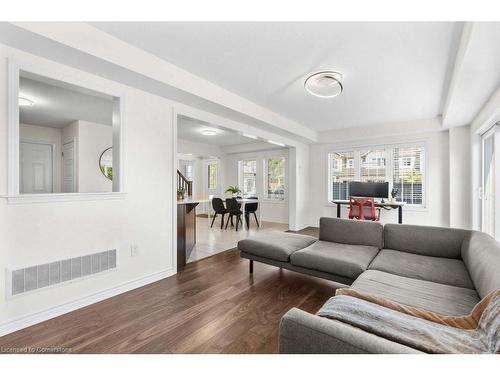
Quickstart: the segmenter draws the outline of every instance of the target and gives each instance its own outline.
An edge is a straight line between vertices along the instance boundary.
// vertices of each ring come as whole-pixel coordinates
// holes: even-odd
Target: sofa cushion
[[[393,249],[422,255],[449,258],[461,259],[461,249],[463,241],[470,233],[470,231],[450,228],[413,225],[391,224],[384,225],[384,248]]]
[[[238,242],[238,249],[244,252],[262,257],[285,262],[288,262],[291,254],[298,250],[306,247],[317,241],[317,238],[310,236],[275,231],[277,232],[270,232],[257,235],[246,238]]]
[[[383,242],[383,228],[382,224],[375,222],[322,217],[320,220],[319,240],[354,245],[359,245],[372,246],[382,248]]]
[[[441,258],[408,253],[400,251],[387,249],[383,249],[378,254],[368,268],[411,278],[436,282],[438,283],[473,289],[475,289],[464,263],[458,259]]]
[[[455,316],[465,315],[469,314],[480,299],[476,291],[471,289],[441,284],[429,281],[414,279],[396,275],[376,270],[368,270],[359,276],[350,287],[353,289],[362,293],[377,295],[395,302],[414,307],[425,309],[439,314]]]
[[[320,240],[309,246],[292,254],[290,258],[292,265],[313,269],[354,279],[367,269],[368,266],[379,251],[377,247],[373,246],[352,245],[325,241]]]
[[[482,299],[495,289],[500,289],[500,244],[494,238],[487,234],[480,232],[473,231],[465,240],[462,249],[462,257],[470,275],[474,285]]]

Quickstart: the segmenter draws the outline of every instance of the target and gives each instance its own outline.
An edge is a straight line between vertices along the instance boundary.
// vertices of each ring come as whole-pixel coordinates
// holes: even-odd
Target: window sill
[[[40,203],[63,202],[88,201],[97,200],[112,200],[125,199],[126,193],[122,192],[106,192],[104,193],[66,193],[44,194],[29,194],[9,195],[1,197],[7,199],[8,204],[29,204]]]

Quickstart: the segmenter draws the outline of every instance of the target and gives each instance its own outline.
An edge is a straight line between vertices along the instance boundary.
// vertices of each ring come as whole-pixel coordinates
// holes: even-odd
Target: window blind
[[[424,156],[424,150],[422,146],[414,146],[412,147],[398,147],[393,149],[393,189],[397,189],[396,200],[412,204],[419,205],[423,204],[423,178]]]

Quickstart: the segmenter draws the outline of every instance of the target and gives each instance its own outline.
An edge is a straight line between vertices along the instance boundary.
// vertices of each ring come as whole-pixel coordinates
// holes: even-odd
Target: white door
[[[20,192],[24,194],[32,194],[53,193],[53,149],[52,145],[27,142],[20,142]]]
[[[495,126],[482,136],[482,170],[481,193],[482,203],[481,230],[498,239],[500,238],[500,205],[500,181],[498,181],[500,174],[496,172],[496,166],[500,165],[500,153],[498,152],[500,133],[497,126]]]
[[[62,172],[62,192],[65,193],[76,192],[75,171],[75,153],[74,140],[63,144]]]

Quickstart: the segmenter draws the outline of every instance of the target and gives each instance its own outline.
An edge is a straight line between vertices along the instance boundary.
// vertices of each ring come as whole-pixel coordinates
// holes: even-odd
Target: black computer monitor
[[[389,194],[389,182],[383,182],[381,183],[377,182],[349,182],[349,196],[362,197],[384,198],[388,198]]]

